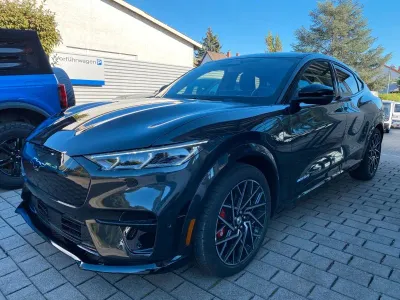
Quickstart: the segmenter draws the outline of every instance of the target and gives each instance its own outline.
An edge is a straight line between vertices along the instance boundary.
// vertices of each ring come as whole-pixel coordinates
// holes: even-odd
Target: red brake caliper
[[[225,225],[216,233],[216,237],[218,238],[222,238],[225,234],[226,230],[226,226]],[[222,219],[225,219],[226,218],[226,214],[224,209],[223,207],[219,215]]]

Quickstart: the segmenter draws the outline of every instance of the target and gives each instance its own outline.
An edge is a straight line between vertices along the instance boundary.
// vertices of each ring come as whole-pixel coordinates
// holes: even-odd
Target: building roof
[[[154,18],[148,14],[141,10],[133,6],[122,0],[111,0],[114,2],[133,12],[138,15],[160,27],[178,37],[193,45],[196,49],[202,48],[202,45],[185,35],[176,30],[169,26]]]
[[[207,56],[208,55],[212,62],[213,61],[223,59],[225,59],[231,57],[226,54],[222,53],[221,53],[210,51],[206,51],[202,58],[201,57],[200,64],[202,64],[204,60]]]
[[[205,55],[207,55],[208,54],[212,60],[218,60],[227,58],[227,55],[223,53],[219,53],[210,51],[207,51]]]
[[[400,66],[399,69],[396,69],[392,66],[385,65],[385,67],[391,70],[400,74]]]

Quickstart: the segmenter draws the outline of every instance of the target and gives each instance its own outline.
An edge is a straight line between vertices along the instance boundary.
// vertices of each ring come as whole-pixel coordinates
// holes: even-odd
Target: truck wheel
[[[23,179],[21,175],[21,154],[24,143],[26,139],[35,127],[31,124],[20,122],[11,122],[0,124],[0,188],[13,189],[22,187],[23,183]]]
[[[70,107],[75,106],[76,102],[73,87],[71,81],[69,77],[65,71],[63,69],[55,67],[54,69],[53,67],[53,71],[57,79],[60,84],[64,84],[65,86],[66,91],[67,95],[68,107]]]

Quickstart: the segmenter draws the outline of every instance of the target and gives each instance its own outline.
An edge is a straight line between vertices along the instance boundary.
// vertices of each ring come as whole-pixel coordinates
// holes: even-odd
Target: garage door
[[[111,100],[118,96],[122,96],[130,94],[152,94],[162,86],[173,81],[191,69],[188,67],[163,64],[159,64],[133,60],[129,60],[104,58],[104,65],[105,85],[100,87],[96,86],[74,86],[77,104],[81,104],[89,102],[98,101]]]

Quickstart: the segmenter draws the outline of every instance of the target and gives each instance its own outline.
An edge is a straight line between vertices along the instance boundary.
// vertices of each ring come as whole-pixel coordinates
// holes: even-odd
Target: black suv
[[[208,63],[191,71],[161,91],[154,97],[114,103],[98,103],[72,108],[44,122],[28,139],[23,152],[23,167],[25,186],[22,193],[23,201],[18,210],[31,225],[57,247],[78,261],[83,269],[108,272],[144,273],[178,265],[193,254],[202,270],[218,276],[228,276],[242,270],[254,257],[262,244],[271,215],[344,171],[349,171],[354,178],[368,180],[374,177],[379,163],[383,130],[383,106],[381,100],[373,95],[357,74],[344,64],[330,57],[316,54],[281,53],[243,56]]]

